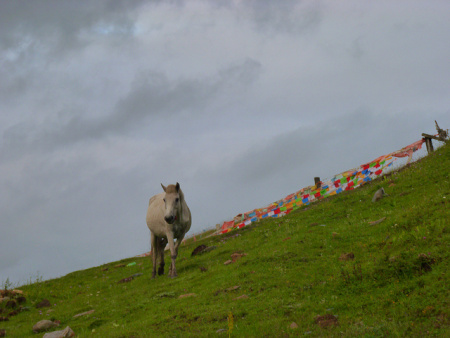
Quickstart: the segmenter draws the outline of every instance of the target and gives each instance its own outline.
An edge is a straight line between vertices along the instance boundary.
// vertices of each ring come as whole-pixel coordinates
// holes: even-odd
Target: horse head
[[[164,199],[165,207],[165,212],[164,217],[165,221],[169,224],[173,224],[181,215],[182,201],[183,195],[181,191],[179,183],[177,181],[176,185],[168,185],[166,188],[162,183],[161,185],[165,193]]]

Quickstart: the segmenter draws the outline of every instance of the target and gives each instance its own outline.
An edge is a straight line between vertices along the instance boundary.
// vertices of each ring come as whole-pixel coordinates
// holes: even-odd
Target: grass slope
[[[33,324],[43,319],[59,320],[62,328],[69,325],[78,336],[120,337],[199,336],[294,336],[299,335],[322,336],[450,336],[449,271],[450,169],[450,147],[449,143],[426,158],[404,169],[352,191],[340,194],[298,210],[283,218],[266,220],[238,231],[189,243],[181,247],[177,262],[178,278],[172,279],[162,275],[151,281],[151,263],[149,258],[132,258],[69,274],[61,278],[22,286],[30,311],[23,311],[0,325],[10,337],[37,336],[31,332]],[[218,247],[208,253],[191,257],[192,249],[201,244]],[[383,185],[389,196],[376,203],[370,202],[374,192]],[[50,300],[51,308],[38,309],[34,306],[44,298]],[[228,265],[223,264],[236,252],[247,254]],[[136,273],[144,273],[129,282],[117,282]],[[93,309],[95,313],[75,318],[76,314]],[[347,253],[353,253],[354,259],[342,260]],[[135,261],[135,266],[115,267]],[[383,218],[383,222],[373,225],[369,223]],[[194,296],[178,298],[191,292]],[[291,329],[293,321],[299,326]],[[200,266],[208,270],[202,273]]]

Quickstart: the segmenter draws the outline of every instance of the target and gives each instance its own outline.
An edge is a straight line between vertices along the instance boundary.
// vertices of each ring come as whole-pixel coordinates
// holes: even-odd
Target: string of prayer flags
[[[366,163],[355,169],[348,170],[336,175],[330,179],[321,182],[321,188],[316,190],[316,186],[311,186],[300,189],[298,192],[291,194],[280,200],[272,203],[266,207],[253,210],[243,214],[238,214],[233,220],[224,222],[219,233],[224,233],[247,226],[261,219],[272,217],[282,217],[304,205],[307,205],[318,200],[341,193],[344,191],[352,190],[382,175],[385,170],[393,165],[394,161],[398,158],[409,156],[408,163],[411,159],[413,153],[421,148],[425,140],[422,139],[399,150],[380,157],[370,162]]]

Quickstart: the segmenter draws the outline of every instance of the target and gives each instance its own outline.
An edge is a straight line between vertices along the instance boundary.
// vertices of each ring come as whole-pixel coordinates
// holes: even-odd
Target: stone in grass
[[[198,246],[193,250],[192,254],[191,252],[191,257],[199,254],[203,252],[207,247],[207,246],[203,244]]]
[[[154,296],[153,299],[168,298],[172,298],[176,296],[174,292],[173,291],[169,291],[167,292],[163,292]]]
[[[217,246],[212,246],[205,248],[202,252],[202,253],[206,253],[211,251],[217,248]]]
[[[234,300],[247,299],[250,297],[248,295],[244,294],[238,297],[233,299]]]
[[[353,260],[355,257],[353,253],[351,252],[349,253],[343,253],[339,258],[339,260],[344,261]]]
[[[5,290],[0,290],[0,296],[4,298],[7,297],[12,296],[12,292],[11,290],[3,289]]]
[[[36,333],[44,331],[54,327],[57,327],[58,325],[58,324],[52,321],[48,320],[41,320],[33,326],[32,330]]]
[[[189,293],[187,294],[181,295],[177,298],[183,298],[194,297],[198,296],[194,293]]]
[[[16,316],[19,312],[18,310],[13,310],[15,311],[10,311],[12,312],[8,313],[8,317]]]
[[[388,196],[388,194],[386,194],[384,188],[380,188],[380,189],[376,191],[373,197],[372,202],[374,202],[374,203],[380,200],[385,196]]]
[[[94,309],[92,310],[91,310],[81,313],[74,315],[73,318],[75,318],[91,314],[95,312],[95,309]]]
[[[124,283],[131,282],[133,279],[133,277],[126,277],[128,278],[124,278],[117,282],[118,283]]]
[[[47,333],[42,337],[45,338],[61,338],[74,337],[75,335],[74,331],[68,326],[63,330]]]
[[[232,254],[231,257],[233,262],[235,262],[242,257],[247,256],[247,254],[245,253],[236,252]]]
[[[51,305],[50,301],[47,299],[43,299],[41,302],[36,305],[36,308],[50,307]]]
[[[376,221],[370,222],[369,221],[369,225],[374,226],[372,225],[376,225],[384,221],[385,219],[386,221],[386,217],[384,217]]]
[[[298,324],[294,322],[293,321],[290,325],[290,329],[297,329],[298,328]]]
[[[320,327],[325,328],[339,325],[337,317],[331,314],[327,314],[325,315],[320,315],[316,316],[315,321]]]
[[[245,253],[236,252],[231,255],[232,260],[231,258],[231,260],[226,260],[228,261],[224,262],[224,265],[228,265],[235,262],[242,257],[247,256],[247,254]]]
[[[230,287],[224,290],[227,292],[234,291],[240,288],[240,286],[234,286]]]

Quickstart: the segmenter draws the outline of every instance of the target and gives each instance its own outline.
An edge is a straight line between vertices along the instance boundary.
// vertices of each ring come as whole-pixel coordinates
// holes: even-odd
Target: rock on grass
[[[324,315],[318,315],[315,319],[316,325],[317,323],[320,327],[325,328],[339,325],[337,317],[331,314],[328,314]]]
[[[203,252],[207,247],[207,246],[203,244],[198,246],[193,250],[192,254],[191,252],[191,257],[199,254]]]
[[[244,294],[238,297],[233,299],[234,300],[247,299],[250,297],[248,295]]]
[[[353,253],[351,252],[349,253],[343,253],[339,258],[339,260],[344,261],[353,260],[355,257]]]
[[[45,338],[63,338],[74,337],[75,335],[74,331],[68,326],[63,330],[47,333],[42,337]]]
[[[51,305],[50,301],[47,299],[43,299],[41,302],[36,305],[36,308],[50,307]]]
[[[44,331],[54,327],[57,327],[58,325],[58,324],[52,321],[48,320],[41,320],[33,326],[32,330],[36,333]]]
[[[95,312],[95,309],[94,309],[92,310],[91,310],[81,313],[74,315],[73,318],[75,318],[91,314]]]
[[[298,328],[298,324],[294,322],[293,321],[290,325],[290,329],[297,329]]]

